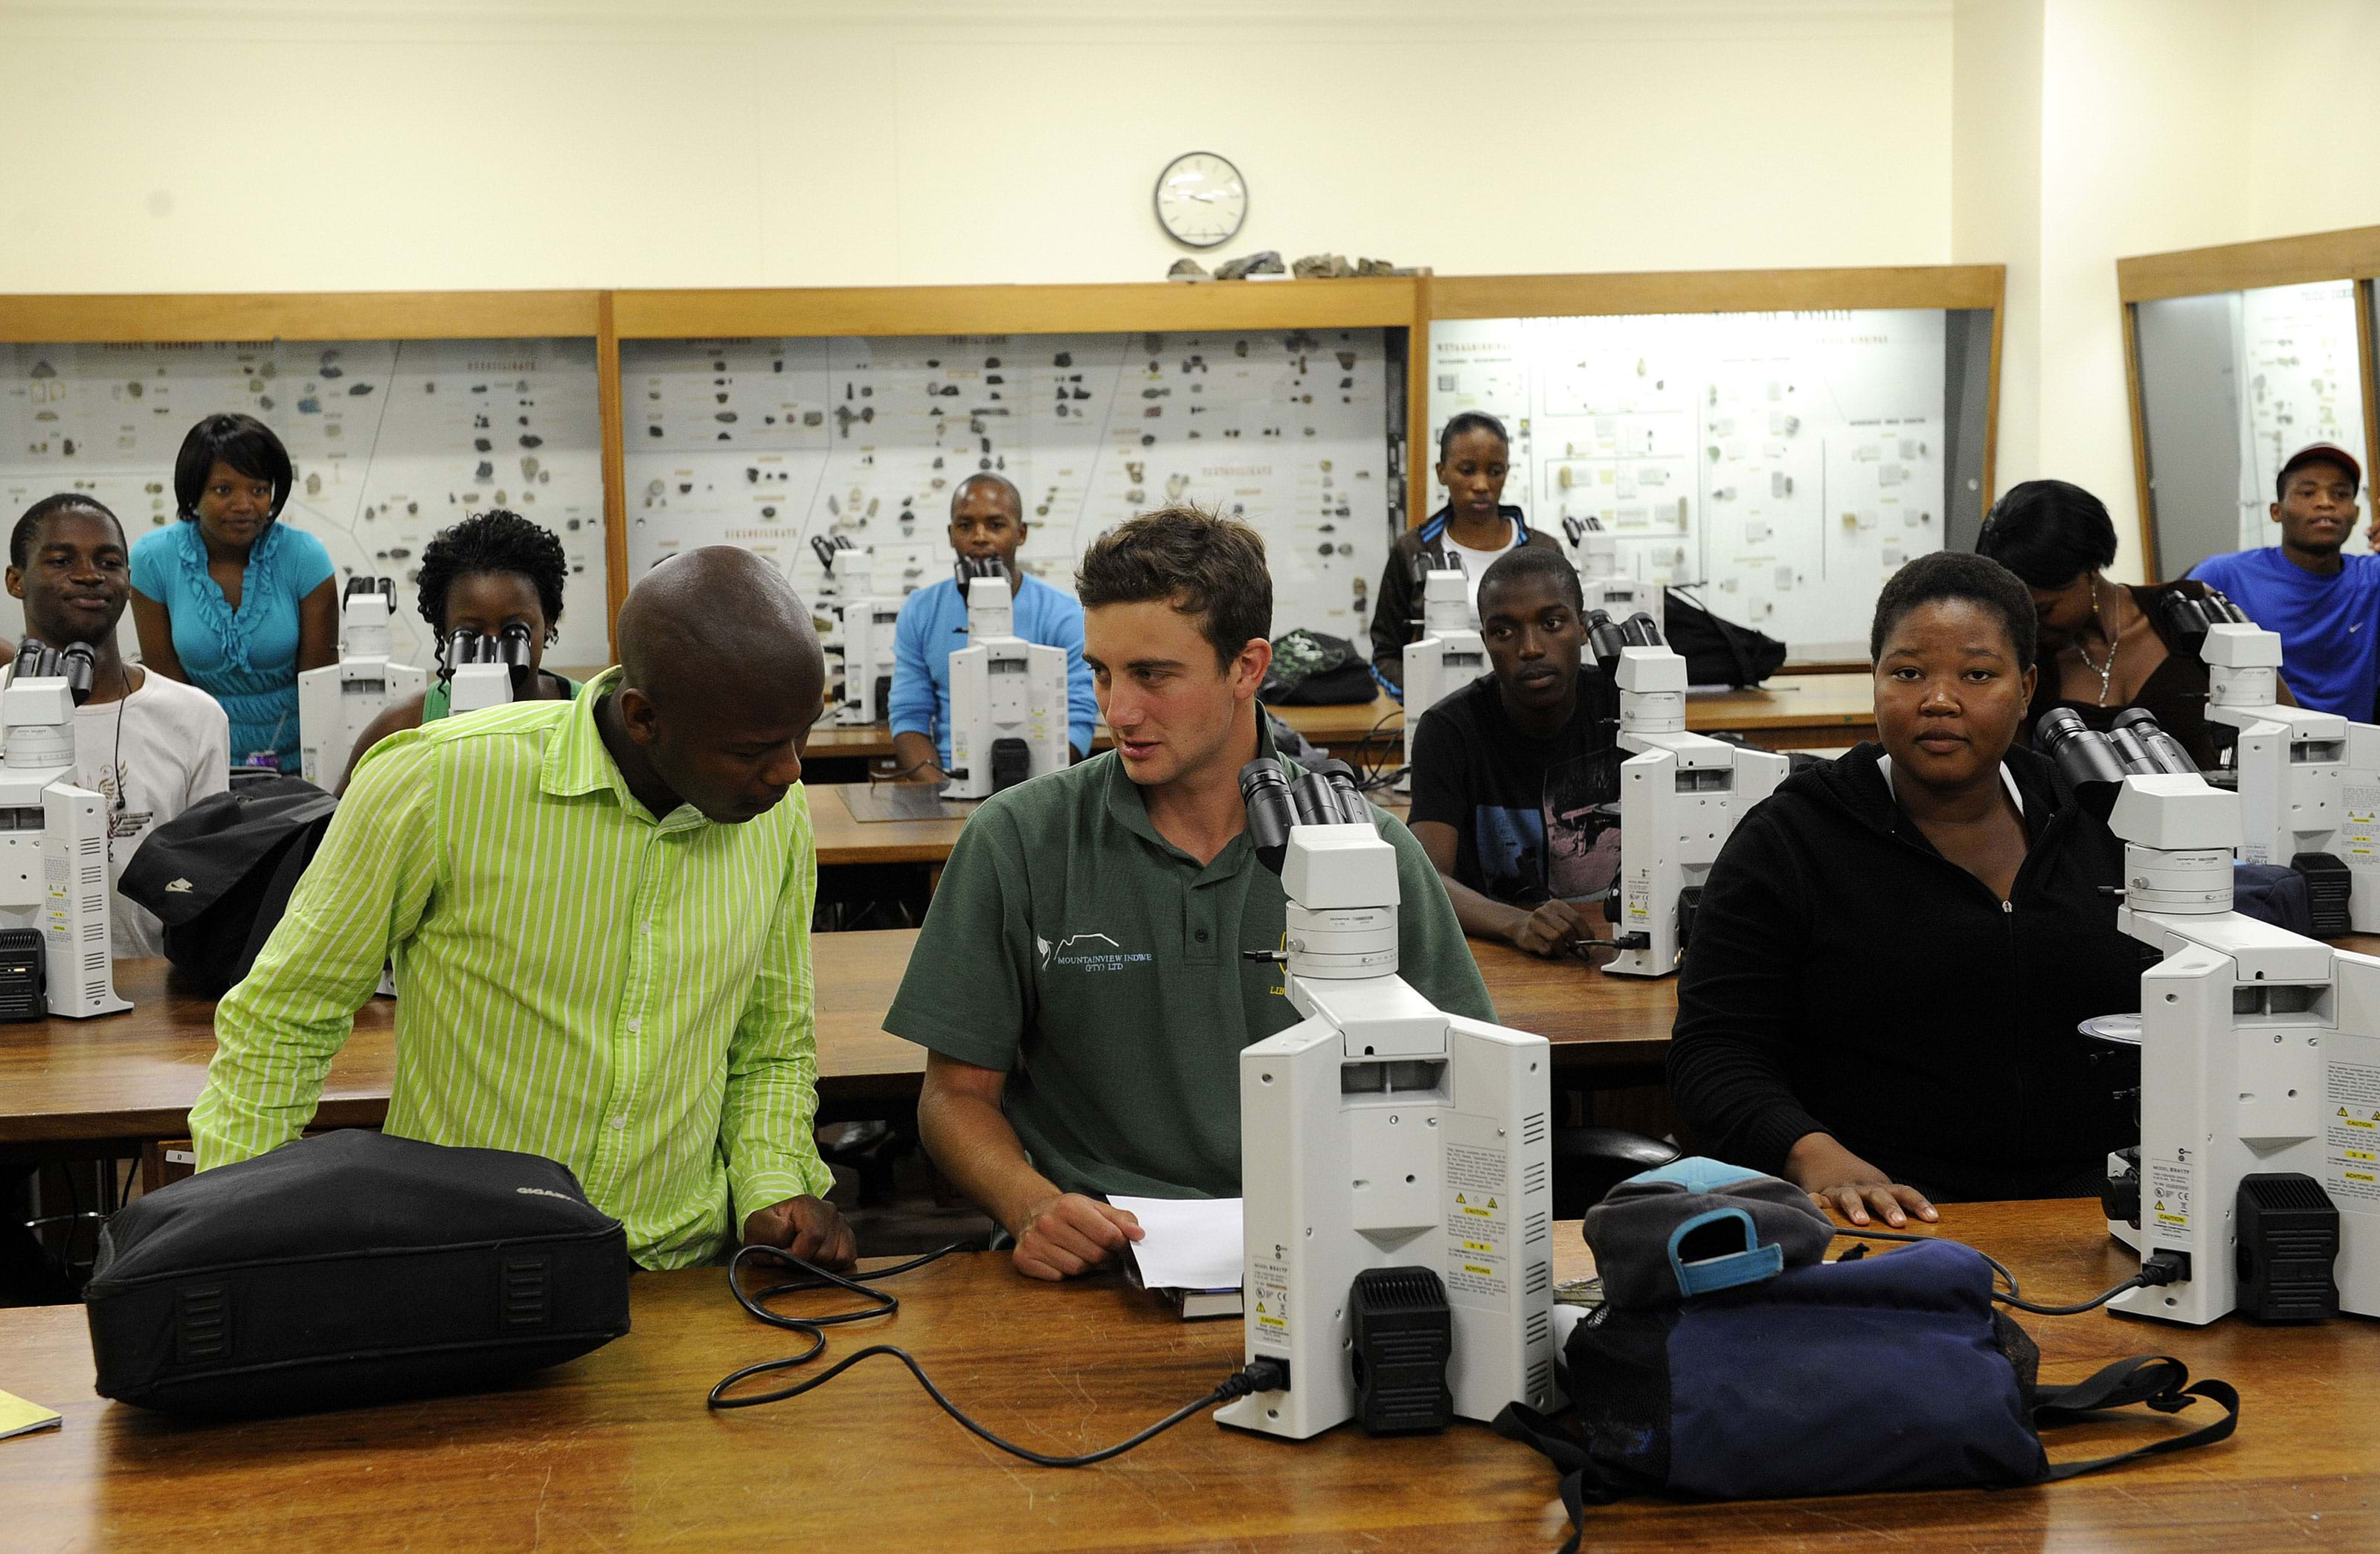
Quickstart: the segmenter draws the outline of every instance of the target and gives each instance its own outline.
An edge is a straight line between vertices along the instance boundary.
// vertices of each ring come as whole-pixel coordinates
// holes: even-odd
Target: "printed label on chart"
[[[1254,1283],[1246,1293],[1249,1299],[1247,1312],[1252,1322],[1251,1336],[1258,1342],[1271,1340],[1285,1347],[1290,1338],[1289,1305],[1290,1277],[1286,1262],[1258,1259],[1250,1264]]]
[[[2380,1204],[2380,1066],[2334,1062],[2328,1065],[2325,1102],[2326,1186],[2333,1198]]]
[[[1447,1225],[1446,1278],[1449,1290],[1500,1298],[1508,1289],[1512,1204],[1506,1190],[1509,1151],[1449,1143],[1445,1154]]]

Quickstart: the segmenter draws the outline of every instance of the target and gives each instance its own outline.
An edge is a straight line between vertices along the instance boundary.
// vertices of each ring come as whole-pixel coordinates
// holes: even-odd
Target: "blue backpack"
[[[1547,1455],[1562,1474],[1561,1497],[1581,1531],[1586,1508],[1643,1491],[1726,1500],[2051,1482],[2227,1439],[2238,1423],[2238,1393],[2217,1379],[2191,1384],[2183,1363],[2168,1356],[2133,1356],[2069,1387],[2040,1384],[2038,1347],[1993,1301],[1993,1268],[1980,1253],[1955,1242],[1928,1240],[1872,1258],[1860,1247],[1831,1264],[1815,1259],[1832,1232],[1822,1212],[1789,1183],[1698,1159],[1624,1182],[1589,1215],[1586,1231],[1605,1276],[1606,1301],[1573,1327],[1564,1349],[1575,1431],[1520,1402],[1506,1407],[1496,1430]],[[2113,1456],[2051,1465],[2038,1431],[2135,1403],[2175,1414],[2203,1396],[2225,1410],[2223,1419]]]

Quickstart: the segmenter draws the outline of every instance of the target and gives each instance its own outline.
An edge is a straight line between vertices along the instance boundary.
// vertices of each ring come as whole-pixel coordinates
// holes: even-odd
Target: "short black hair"
[[[492,574],[516,574],[528,579],[536,589],[549,628],[549,644],[563,613],[563,593],[569,567],[561,541],[551,530],[509,510],[498,508],[470,516],[435,534],[423,549],[418,578],[419,611],[442,644],[446,640],[445,612],[450,588],[461,577]]]
[[[9,544],[9,564],[20,569],[28,565],[41,525],[52,517],[71,512],[87,512],[106,519],[117,531],[120,542],[125,537],[122,523],[111,510],[94,498],[79,492],[64,492],[43,498],[28,508],[14,528]]]
[[[1548,546],[1518,546],[1503,554],[1488,566],[1480,580],[1478,594],[1483,602],[1489,589],[1536,579],[1548,580],[1582,616],[1585,611],[1583,589],[1577,571],[1565,555]]]
[[[202,418],[187,434],[176,462],[175,485],[179,517],[184,521],[196,521],[197,505],[213,465],[220,460],[243,476],[272,482],[274,493],[270,517],[276,520],[285,507],[294,484],[294,469],[285,447],[276,434],[262,422],[246,414],[220,413]]]
[[[1878,598],[1871,631],[1871,662],[1879,660],[1887,637],[1904,616],[1924,604],[1947,599],[1973,602],[2002,616],[2021,672],[2034,666],[2038,619],[2030,593],[2016,575],[1989,556],[1943,550],[1921,556],[1902,566],[1885,584]]]
[[[1219,666],[1228,669],[1250,639],[1270,637],[1272,586],[1261,537],[1250,527],[1194,505],[1182,504],[1135,517],[1098,537],[1085,553],[1076,575],[1077,598],[1084,608],[1160,600],[1181,613],[1200,617],[1202,632],[1215,650]]]
[[[1020,524],[1023,520],[1024,507],[1021,495],[1014,484],[1003,475],[993,471],[983,470],[963,477],[953,489],[951,503],[952,514],[955,516],[957,505],[967,490],[976,485],[990,485],[1004,491],[1017,508]]]
[[[2113,565],[2119,544],[2110,515],[2101,500],[2081,487],[2061,480],[2039,480],[2019,483],[2002,495],[1986,516],[1976,541],[1975,552],[2000,563],[2028,586],[2043,589],[2064,588],[2086,572]]]
[[[1492,433],[1509,448],[1511,440],[1502,422],[1492,415],[1479,411],[1463,411],[1452,417],[1441,431],[1439,442],[1439,462],[1443,463],[1449,455],[1451,443],[1459,435],[1474,431],[1484,430]]]

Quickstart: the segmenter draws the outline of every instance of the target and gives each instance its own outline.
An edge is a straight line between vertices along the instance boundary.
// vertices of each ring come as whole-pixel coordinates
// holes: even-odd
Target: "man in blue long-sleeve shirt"
[[[949,534],[954,552],[963,560],[997,559],[1008,573],[1014,594],[1014,635],[1030,642],[1063,648],[1067,653],[1068,736],[1075,760],[1090,750],[1098,713],[1090,673],[1083,659],[1083,611],[1073,598],[1021,572],[1016,557],[1026,534],[1019,492],[1001,475],[986,472],[968,477],[953,492]],[[910,780],[943,783],[951,756],[949,655],[968,644],[965,597],[953,577],[915,591],[904,603],[898,620],[888,710],[896,763]]]

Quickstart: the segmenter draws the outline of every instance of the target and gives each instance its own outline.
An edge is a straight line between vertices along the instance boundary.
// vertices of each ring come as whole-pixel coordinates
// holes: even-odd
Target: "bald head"
[[[749,693],[755,681],[823,680],[822,654],[809,613],[783,576],[767,561],[739,547],[710,546],[681,553],[650,571],[632,589],[617,618],[620,650],[626,683],[666,703],[674,689]]]
[[[689,803],[715,822],[736,823],[768,811],[800,776],[799,748],[822,708],[823,658],[808,612],[774,566],[739,547],[708,547],[679,554],[648,573],[631,591],[617,618],[623,678],[613,699],[627,747],[621,766],[634,786],[667,791],[667,804]]]
[[[1022,518],[1022,500],[1017,488],[1002,475],[990,471],[980,471],[961,480],[953,492],[952,510],[954,518],[964,510],[982,501],[988,501],[1003,508],[1012,518]]]
[[[953,492],[949,534],[954,553],[963,561],[995,560],[1008,573],[1014,587],[1020,576],[1016,556],[1026,536],[1021,500],[1015,487],[1002,476],[985,470],[963,480]]]

